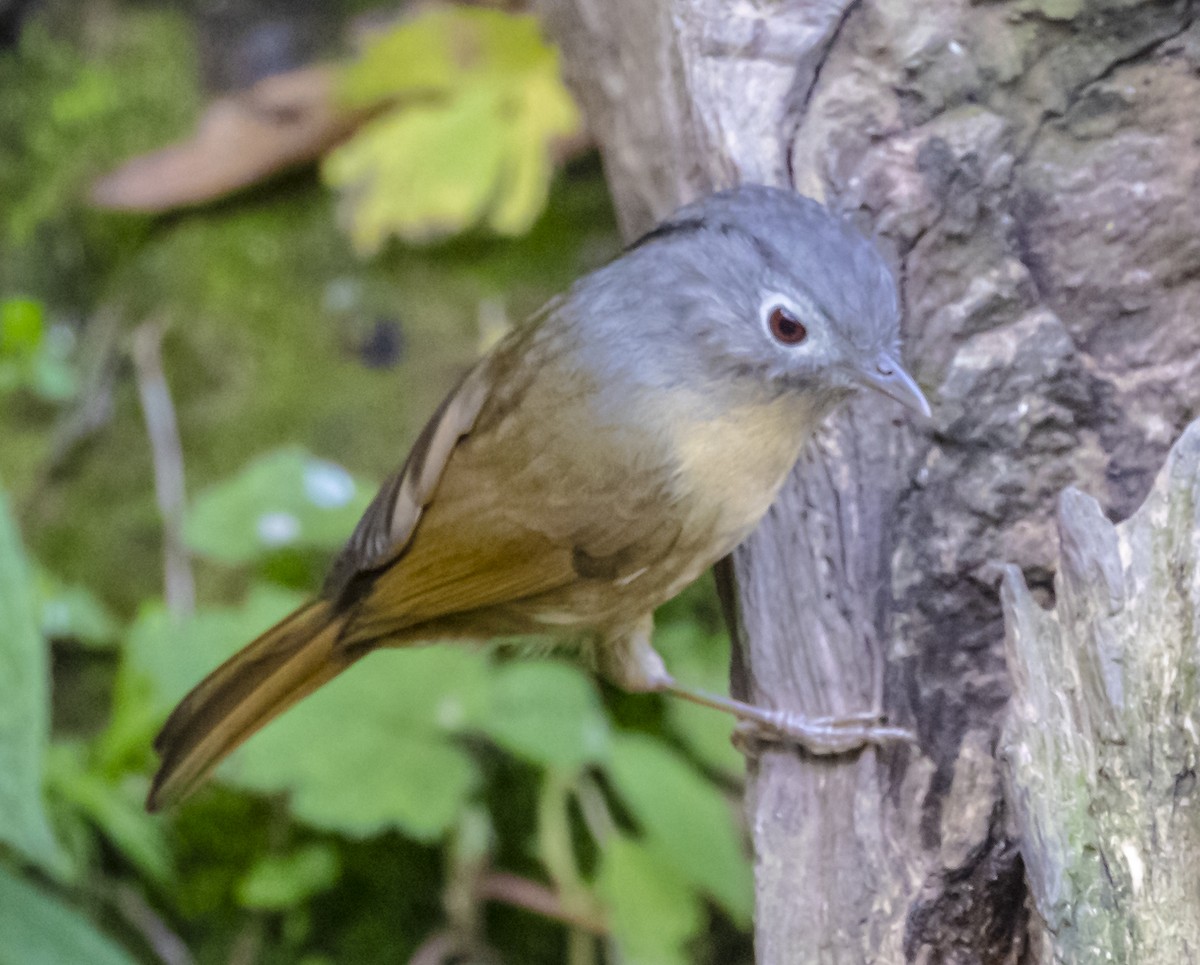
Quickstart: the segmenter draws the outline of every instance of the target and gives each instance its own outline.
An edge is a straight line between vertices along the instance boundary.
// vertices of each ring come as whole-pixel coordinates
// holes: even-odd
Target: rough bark
[[[539,0],[550,31],[563,45],[566,69],[601,146],[622,225],[632,235],[682,200],[741,179],[789,184],[840,209],[880,236],[894,259],[907,311],[906,359],[935,403],[932,426],[893,425],[897,413],[866,399],[838,418],[801,464],[767,521],[735,556],[743,642],[736,682],[757,702],[814,713],[882,708],[920,733],[923,755],[867,752],[829,761],[769,750],[750,768],[747,810],[757,856],[756,942],[760,963],[997,963],[1038,961],[1021,858],[1009,828],[995,746],[1009,693],[998,585],[1003,561],[1015,563],[1041,603],[1053,599],[1055,499],[1071,483],[1094,493],[1114,518],[1132,513],[1200,396],[1200,195],[1199,34],[1189,0],[1016,0],[978,4],[956,0]]]
[[[1178,965],[1200,961],[1200,804],[1195,793],[1200,746],[1200,424],[1196,422],[1176,445],[1149,499],[1129,521],[1114,527],[1093,498],[1071,488],[1061,496],[1058,514],[1060,550],[1054,611],[1046,612],[1031,598],[1018,569],[1007,572],[1002,591],[1013,692],[1003,746],[1011,802],[1039,915],[1047,926],[1045,959],[1081,965],[1100,961]]]

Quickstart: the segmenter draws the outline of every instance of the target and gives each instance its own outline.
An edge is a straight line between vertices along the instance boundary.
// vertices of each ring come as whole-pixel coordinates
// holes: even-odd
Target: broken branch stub
[[[1200,423],[1196,421],[1175,445],[1147,501],[1129,520],[1114,527],[1094,499],[1072,488],[1062,493],[1058,513],[1060,552],[1055,609],[1046,612],[1033,600],[1017,567],[1007,568],[1002,593],[1006,625],[1006,654],[1013,681],[1013,695],[1002,744],[1009,798],[1019,831],[1030,884],[1050,947],[1046,959],[1068,963],[1193,963],[1200,954],[1200,797],[1195,789],[1200,733]]]

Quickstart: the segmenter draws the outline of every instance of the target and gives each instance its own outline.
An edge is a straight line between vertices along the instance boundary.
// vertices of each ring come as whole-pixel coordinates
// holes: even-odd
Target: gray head
[[[639,356],[660,356],[676,372],[686,353],[689,366],[707,365],[719,379],[732,374],[768,384],[775,389],[821,392],[833,399],[858,386],[869,386],[928,416],[928,403],[899,363],[899,305],[895,280],[875,246],[849,224],[811,199],[784,190],[746,184],[689,204],[632,245],[621,259],[581,283],[573,294],[615,325],[637,329]],[[702,354],[695,351],[700,342],[712,348]]]

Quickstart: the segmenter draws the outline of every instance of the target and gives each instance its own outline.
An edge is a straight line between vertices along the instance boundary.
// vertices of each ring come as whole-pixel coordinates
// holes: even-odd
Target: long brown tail
[[[335,646],[346,618],[325,601],[316,601],[297,610],[222,664],[190,692],[172,713],[154,743],[162,759],[147,798],[147,810],[155,811],[179,801],[196,789],[225,757],[260,728],[350,666],[362,650],[351,656]]]

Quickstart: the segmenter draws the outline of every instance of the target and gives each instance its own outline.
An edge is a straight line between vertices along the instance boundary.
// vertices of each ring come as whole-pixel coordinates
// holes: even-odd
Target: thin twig
[[[190,616],[195,606],[195,586],[189,558],[183,538],[183,526],[186,494],[182,450],[175,411],[163,369],[161,352],[162,330],[160,323],[150,321],[139,326],[133,337],[133,357],[138,391],[152,452],[156,498],[163,526],[164,594],[168,609],[178,617]]]
[[[127,884],[119,884],[115,893],[115,904],[124,919],[135,929],[164,965],[195,965],[195,960],[183,941],[154,910],[138,890]]]
[[[433,934],[419,946],[410,959],[408,965],[444,965],[454,957],[462,953],[463,947],[458,938],[452,932],[442,931]]]
[[[574,789],[576,798],[585,824],[595,840],[602,845],[616,833],[616,825],[603,792],[593,777],[585,773],[577,781]]]
[[[228,960],[228,965],[255,965],[260,958],[263,948],[263,926],[260,914],[254,914],[239,932],[233,943]]]
[[[62,472],[86,441],[94,435],[111,420],[114,406],[113,391],[119,362],[120,312],[110,305],[98,309],[86,322],[76,353],[80,365],[79,390],[71,410],[56,427],[46,460],[40,471],[45,482]]]
[[[597,943],[595,935],[578,928],[569,928],[568,933],[567,965],[596,965],[597,957]]]
[[[535,913],[596,935],[608,934],[608,924],[598,912],[564,906],[559,896],[551,889],[539,883],[505,872],[491,872],[481,878],[477,887],[480,898],[500,901]]]

